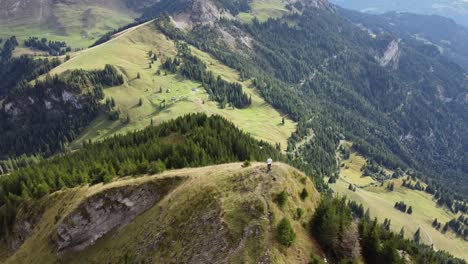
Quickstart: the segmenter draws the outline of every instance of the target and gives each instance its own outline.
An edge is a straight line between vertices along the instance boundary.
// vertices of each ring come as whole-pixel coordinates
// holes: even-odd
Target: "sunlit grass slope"
[[[427,244],[432,245],[438,250],[445,250],[458,257],[468,259],[468,242],[456,237],[453,233],[449,232],[444,234],[432,227],[432,223],[435,218],[443,224],[459,216],[454,214],[445,208],[437,206],[435,201],[431,195],[421,191],[411,190],[402,186],[402,178],[398,179],[388,180],[382,184],[373,180],[371,177],[363,177],[361,169],[366,162],[364,157],[351,150],[350,159],[340,161],[344,164],[340,171],[340,177],[336,184],[330,184],[330,187],[339,195],[346,196],[350,199],[363,204],[366,209],[370,209],[371,217],[377,217],[382,223],[385,218],[391,219],[391,227],[397,234],[403,226],[406,237],[412,239],[414,234],[418,228],[421,228],[422,234],[422,241]],[[404,202],[413,208],[413,213],[410,215],[399,211],[394,208],[395,202]],[[395,190],[391,192],[387,190],[388,184],[394,182]],[[356,192],[350,191],[348,188],[350,184],[357,186]],[[347,147],[351,146],[351,142],[341,142]]]
[[[138,15],[127,8],[123,0],[111,0],[103,2],[91,2],[82,0],[73,4],[69,3],[63,3],[53,4],[52,10],[53,16],[46,18],[22,18],[4,19],[0,20],[0,37],[6,37],[14,35],[20,40],[24,40],[31,36],[42,38],[46,38],[50,40],[66,41],[68,45],[74,48],[85,48],[92,44],[94,41],[107,32],[125,25],[133,21]]]
[[[244,22],[249,22],[255,17],[260,21],[265,21],[269,18],[278,18],[283,16],[291,11],[286,9],[284,1],[280,0],[253,0],[251,4],[251,11],[248,13],[240,13],[238,16],[239,19]]]
[[[163,60],[176,55],[175,44],[155,29],[152,23],[147,23],[137,28],[131,29],[102,45],[73,54],[71,59],[52,71],[52,75],[73,69],[94,69],[103,68],[105,64],[111,64],[117,67],[125,77],[125,84],[118,87],[109,88],[105,90],[106,97],[112,97],[121,111],[121,118],[130,117],[131,122],[126,124],[120,120],[112,122],[105,115],[97,118],[72,146],[77,147],[86,139],[99,140],[117,133],[123,133],[143,128],[151,124],[151,120],[156,124],[192,112],[203,112],[209,114],[217,114],[223,116],[245,131],[260,139],[265,140],[273,144],[280,143],[284,150],[287,145],[287,139],[295,129],[296,124],[286,118],[285,126],[281,124],[282,118],[281,114],[264,101],[250,86],[250,81],[241,82],[245,91],[252,96],[252,105],[246,109],[219,108],[216,102],[209,101],[208,95],[199,83],[187,80],[173,74],[167,74],[162,70],[160,75],[155,74]],[[192,48],[194,54],[204,61],[209,69],[226,80],[240,82],[238,72],[224,65],[209,55],[196,49]],[[150,69],[148,51],[153,51],[159,58]],[[160,109],[161,104],[166,104],[166,108]],[[139,99],[144,103],[139,107]]]

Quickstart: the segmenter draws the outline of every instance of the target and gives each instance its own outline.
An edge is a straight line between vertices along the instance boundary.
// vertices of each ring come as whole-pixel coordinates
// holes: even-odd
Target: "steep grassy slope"
[[[350,199],[363,204],[364,207],[370,209],[371,217],[376,217],[380,220],[387,218],[391,220],[391,226],[393,231],[397,233],[404,227],[406,237],[412,239],[414,234],[418,228],[421,228],[422,234],[422,241],[429,245],[434,245],[435,250],[444,250],[456,256],[464,259],[468,259],[468,242],[456,237],[453,233],[449,232],[444,234],[432,227],[432,222],[436,217],[439,221],[444,224],[454,218],[459,217],[446,208],[437,206],[435,201],[432,196],[425,192],[409,189],[402,186],[402,178],[398,179],[388,180],[382,185],[368,176],[364,177],[361,169],[366,164],[366,159],[358,153],[352,151],[348,160],[342,160],[343,166],[340,171],[340,177],[336,184],[330,184],[330,186],[337,194],[346,196]],[[401,212],[394,208],[395,202],[404,202],[413,208],[413,213],[410,215]],[[387,187],[391,182],[395,185],[394,191],[388,191]],[[351,183],[357,187],[356,192],[350,191],[348,188]]]
[[[150,124],[152,119],[155,124],[192,112],[204,112],[208,114],[218,114],[225,117],[247,132],[251,133],[254,137],[265,140],[273,144],[280,143],[284,150],[287,146],[287,139],[295,129],[296,124],[286,118],[285,126],[281,124],[282,116],[262,99],[255,90],[250,88],[250,81],[240,82],[238,73],[230,68],[225,66],[209,55],[192,47],[193,54],[202,59],[211,71],[228,81],[241,83],[245,92],[252,96],[252,105],[245,109],[219,108],[216,102],[210,102],[207,93],[198,83],[184,79],[177,75],[167,74],[162,70],[160,75],[155,74],[161,65],[161,61],[176,55],[176,49],[174,43],[156,30],[151,22],[141,26],[126,31],[105,44],[74,54],[70,60],[53,70],[52,74],[58,74],[73,69],[96,69],[108,64],[116,66],[125,76],[126,80],[124,85],[104,90],[107,98],[114,98],[123,118],[129,115],[132,120],[128,125],[120,121],[111,122],[106,116],[102,116],[93,122],[90,126],[75,143],[72,147],[79,147],[84,140],[93,139],[101,139],[119,133],[140,129]],[[149,68],[148,51],[152,51],[160,58]],[[138,106],[140,97],[143,102],[142,106]],[[167,106],[163,109],[159,109],[162,104]],[[140,73],[140,80],[136,77]],[[164,93],[159,93],[161,88]]]
[[[124,0],[96,1],[81,0],[79,1],[45,1],[29,3],[20,0],[16,3],[19,4],[19,8],[11,9],[15,11],[4,13],[0,12],[0,37],[15,35],[20,39],[25,39],[30,36],[43,37],[54,40],[66,41],[72,48],[83,48],[88,46],[105,33],[109,31],[132,22],[134,18],[138,17],[138,14],[128,8]],[[4,0],[0,2],[0,6],[6,9],[15,5],[12,1]]]
[[[236,16],[240,21],[245,22],[251,22],[255,18],[259,21],[264,22],[271,18],[271,19],[275,19],[280,18],[297,13],[301,13],[305,9],[312,7],[331,8],[330,4],[326,1],[322,0],[301,0],[297,1],[293,0],[251,0],[250,4],[250,8],[249,12],[241,12]]]
[[[34,230],[33,234],[17,252],[4,263],[51,263],[55,262],[80,263],[96,263],[145,262],[166,263],[171,262],[228,263],[256,263],[260,261],[279,263],[308,263],[311,255],[323,256],[316,244],[309,236],[306,224],[312,215],[319,200],[319,196],[311,181],[298,171],[284,164],[274,164],[272,172],[267,173],[264,164],[255,164],[243,169],[240,163],[193,169],[186,169],[168,172],[161,175],[123,179],[104,186],[100,185],[71,189],[54,194],[41,200],[42,204],[46,206],[42,219]],[[74,252],[64,251],[57,257],[55,246],[51,239],[55,237],[57,226],[67,225],[67,215],[80,215],[84,218],[93,216],[80,211],[81,205],[92,202],[95,196],[112,197],[113,190],[120,188],[135,189],[153,183],[155,193],[163,193],[150,209],[140,214],[127,225],[108,232],[93,245]],[[290,219],[297,236],[296,243],[288,249],[276,242],[276,225],[284,217]],[[289,201],[281,209],[274,201],[277,194],[282,191],[287,191]],[[304,187],[311,195],[304,201],[298,197]],[[295,219],[296,208],[302,208],[305,212],[301,219]],[[114,209],[104,206],[101,210],[106,210],[107,214],[114,215]]]
[[[363,188],[365,189],[357,188],[356,192],[349,191],[348,187],[351,182],[346,179],[340,178],[337,183],[330,186],[337,194],[345,195],[349,198],[363,204],[365,208],[369,208],[372,217],[377,217],[381,219],[387,218],[391,220],[391,227],[394,232],[398,233],[403,226],[406,238],[412,239],[415,232],[420,228],[422,233],[421,240],[428,245],[434,245],[435,250],[444,250],[459,258],[468,259],[468,242],[456,237],[453,233],[449,233],[443,234],[431,226],[432,222],[436,217],[440,222],[445,223],[456,217],[454,214],[443,208],[437,207],[435,202],[430,195],[423,192],[408,189],[401,186],[401,181],[395,181],[395,191],[391,192],[386,191],[385,187]],[[402,201],[413,207],[413,211],[412,215],[405,214],[393,208],[395,203]]]
[[[259,21],[265,21],[269,18],[278,18],[283,16],[289,13],[289,9],[286,9],[284,1],[278,0],[254,0],[251,4],[251,12],[245,13],[239,13],[238,18],[242,21],[247,22],[252,20],[255,16]]]

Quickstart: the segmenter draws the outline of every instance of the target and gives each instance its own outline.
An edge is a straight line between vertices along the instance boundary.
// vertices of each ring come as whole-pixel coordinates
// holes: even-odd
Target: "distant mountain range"
[[[332,2],[343,7],[371,13],[383,13],[391,11],[400,11],[424,14],[435,14],[440,15],[454,19],[458,23],[468,26],[468,1],[462,0],[412,0],[414,1],[396,0],[392,1],[386,0],[333,0]]]
[[[468,49],[466,43],[468,43],[468,28],[457,24],[454,20],[437,15],[421,15],[403,12],[390,12],[379,15],[370,14],[344,9],[339,9],[341,14],[349,19],[354,23],[373,34],[384,34],[389,33],[397,35],[409,41],[413,41],[432,46],[438,53],[442,54],[447,58],[467,69],[468,69]]]

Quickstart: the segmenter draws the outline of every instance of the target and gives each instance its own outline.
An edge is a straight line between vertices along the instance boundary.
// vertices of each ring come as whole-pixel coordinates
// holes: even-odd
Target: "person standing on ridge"
[[[267,161],[267,170],[268,172],[271,171],[272,163],[273,162],[272,158],[268,158]]]

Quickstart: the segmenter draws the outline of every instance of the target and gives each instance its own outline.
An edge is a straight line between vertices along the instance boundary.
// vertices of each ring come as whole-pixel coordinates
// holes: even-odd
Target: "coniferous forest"
[[[32,70],[31,74],[18,76],[12,80],[15,86],[7,87],[0,110],[0,157],[5,158],[25,154],[32,154],[41,153],[48,156],[64,149],[64,145],[75,139],[82,129],[94,119],[101,109],[100,101],[104,98],[103,87],[119,85],[123,83],[123,78],[113,66],[107,65],[103,70],[91,71],[78,70],[65,73],[60,76],[53,76],[47,75],[43,81],[37,81],[33,84],[27,83],[28,79],[39,74],[35,64],[42,64],[44,70],[59,63],[55,61],[36,61],[26,57],[21,57],[5,63],[12,68],[4,68],[8,73],[9,69],[18,70],[17,64]]]
[[[320,204],[316,210],[310,224],[311,232],[331,258],[338,263],[353,263],[360,252],[362,252],[362,256],[366,263],[378,263],[387,264],[407,263],[407,258],[400,252],[406,252],[415,263],[453,264],[458,263],[467,263],[463,260],[457,259],[445,252],[441,251],[435,252],[432,247],[421,243],[417,240],[419,229],[414,235],[415,239],[405,239],[403,228],[398,235],[390,231],[391,221],[386,218],[382,224],[378,222],[377,218],[373,219],[369,218],[369,211],[365,212],[362,206],[358,206],[355,202],[349,202],[344,198],[333,197],[329,196],[322,199]]]

